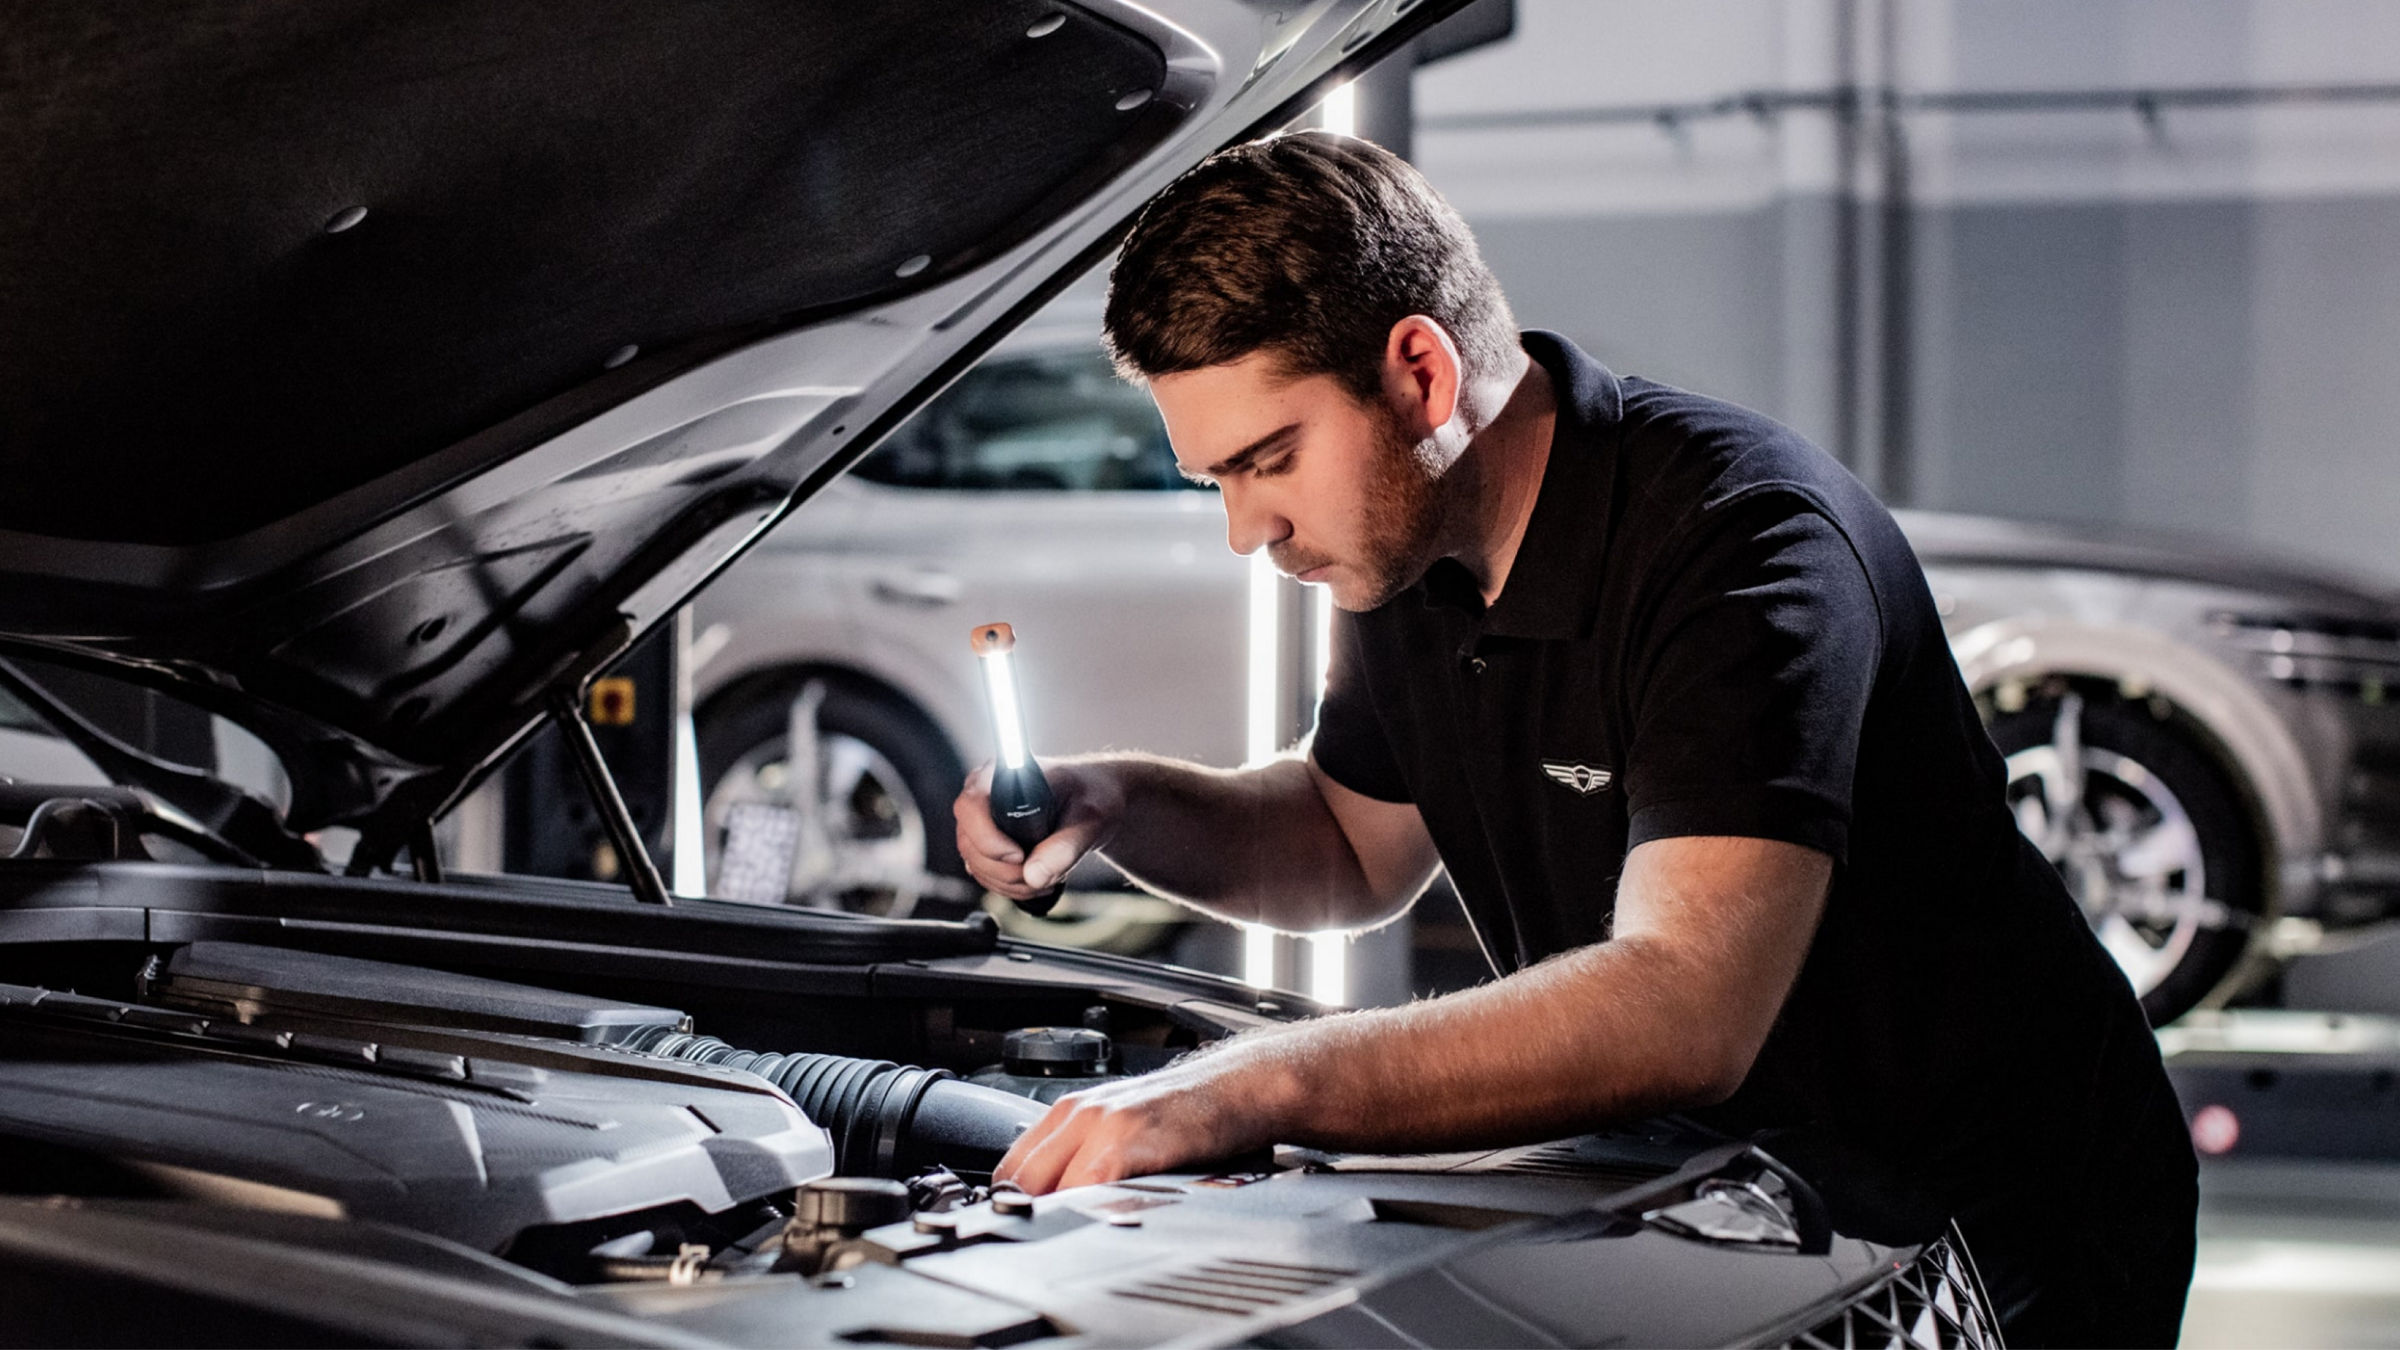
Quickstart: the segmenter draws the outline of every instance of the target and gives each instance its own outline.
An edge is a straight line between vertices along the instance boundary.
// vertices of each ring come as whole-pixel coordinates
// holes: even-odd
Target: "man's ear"
[[[1386,396],[1400,415],[1404,431],[1414,439],[1426,439],[1448,423],[1458,411],[1463,373],[1459,351],[1450,335],[1438,321],[1423,315],[1410,315],[1395,323],[1388,336],[1383,365]]]

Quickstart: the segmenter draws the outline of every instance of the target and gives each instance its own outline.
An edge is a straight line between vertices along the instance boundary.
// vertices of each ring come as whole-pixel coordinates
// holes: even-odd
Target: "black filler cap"
[[[1113,1043],[1106,1033],[1083,1027],[1035,1027],[1008,1032],[1003,1041],[1003,1068],[1010,1075],[1044,1077],[1092,1077],[1102,1075],[1113,1053]]]
[[[906,1185],[894,1180],[866,1177],[838,1176],[819,1179],[800,1188],[795,1195],[795,1222],[805,1228],[836,1230],[852,1234],[909,1218],[913,1208]]]

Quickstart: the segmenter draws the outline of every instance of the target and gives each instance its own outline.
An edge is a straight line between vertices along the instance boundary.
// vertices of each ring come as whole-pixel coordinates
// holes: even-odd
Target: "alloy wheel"
[[[2204,844],[2183,801],[2157,773],[2129,756],[2084,740],[2085,700],[2070,691],[2059,699],[2048,742],[2017,750],[2006,757],[2009,803],[2020,828],[2056,866],[2102,942],[2126,973],[2138,994],[2149,995],[2181,964],[2202,934],[2235,922],[2226,905],[2210,898]]]

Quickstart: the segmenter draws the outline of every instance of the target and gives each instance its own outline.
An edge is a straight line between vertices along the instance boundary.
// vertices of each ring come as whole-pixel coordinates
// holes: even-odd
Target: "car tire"
[[[785,749],[794,700],[813,697],[820,756],[839,783],[829,783],[827,810],[831,881],[825,889],[797,888],[784,901],[892,917],[959,917],[978,901],[956,848],[950,806],[963,785],[964,769],[948,742],[924,715],[900,697],[855,679],[827,675],[774,681],[726,692],[703,707],[695,718],[711,894],[718,894],[729,809],[742,800],[765,801],[785,789]]]
[[[2009,802],[2021,828],[2053,860],[2099,936],[2127,973],[2153,1025],[2162,1025],[2196,1006],[2237,964],[2265,907],[2264,845],[2236,781],[2202,739],[2203,733],[2163,698],[2127,698],[2107,686],[2054,680],[2028,695],[2021,687],[1990,717],[1990,735],[2008,763]]]

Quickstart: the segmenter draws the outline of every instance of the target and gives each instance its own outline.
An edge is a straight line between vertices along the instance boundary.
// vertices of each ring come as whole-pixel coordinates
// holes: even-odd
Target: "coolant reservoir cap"
[[[1100,1031],[1078,1027],[1038,1027],[1009,1031],[1003,1041],[1003,1067],[1008,1074],[1024,1076],[1077,1077],[1102,1075],[1114,1051],[1110,1036]]]
[[[901,1182],[882,1178],[838,1176],[823,1178],[801,1187],[796,1193],[794,1221],[809,1228],[860,1231],[908,1219],[913,1209],[908,1190]]]

